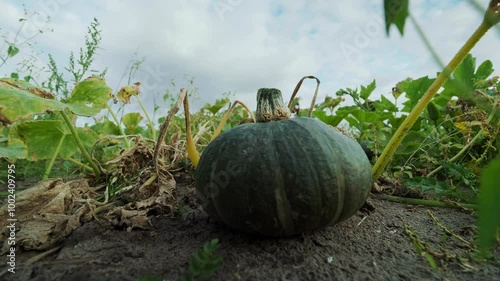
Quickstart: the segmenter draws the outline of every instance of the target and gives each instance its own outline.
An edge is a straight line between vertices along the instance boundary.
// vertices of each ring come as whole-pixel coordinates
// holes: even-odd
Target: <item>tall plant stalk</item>
[[[373,180],[376,181],[381,175],[400,144],[410,129],[414,124],[419,116],[423,111],[436,93],[443,85],[456,68],[475,45],[486,33],[489,29],[500,21],[500,0],[491,0],[483,20],[479,26],[460,49],[434,81],[407,117],[402,123],[383,151],[380,157],[375,164],[372,169]]]
[[[121,135],[124,136],[124,142],[127,148],[131,148],[129,140],[122,127],[116,115],[110,106],[106,104],[106,107],[108,111],[112,117]]]
[[[151,137],[154,140],[156,140],[156,134],[154,126],[154,124],[151,119],[139,97],[137,96],[139,95],[135,95],[135,96],[137,99],[141,108],[143,111],[148,121],[148,123],[147,125],[150,131]]]
[[[61,114],[65,122],[70,130],[73,137],[74,137],[75,143],[76,143],[85,159],[89,162],[89,164],[93,171],[96,177],[100,176],[101,173],[97,165],[95,164],[90,155],[86,150],[77,133],[69,117],[64,111],[60,111]]]

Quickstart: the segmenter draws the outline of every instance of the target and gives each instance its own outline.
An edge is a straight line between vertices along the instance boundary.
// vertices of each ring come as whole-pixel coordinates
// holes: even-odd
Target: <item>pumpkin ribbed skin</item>
[[[284,120],[240,125],[222,134],[209,144],[203,152],[196,171],[196,188],[198,198],[204,209],[209,215],[233,228],[250,233],[268,236],[287,236],[309,231],[337,223],[350,217],[363,205],[369,194],[372,179],[370,162],[360,145],[354,140],[320,121],[310,118],[293,118]]]

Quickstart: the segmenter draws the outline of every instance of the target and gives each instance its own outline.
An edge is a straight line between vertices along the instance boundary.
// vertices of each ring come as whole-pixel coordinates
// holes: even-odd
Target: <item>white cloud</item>
[[[195,106],[220,98],[223,92],[232,91],[237,93],[237,98],[254,107],[256,90],[261,87],[276,87],[282,89],[286,100],[299,79],[305,75],[317,75],[322,82],[319,100],[341,88],[364,86],[376,78],[378,87],[375,96],[388,93],[394,84],[407,77],[434,76],[439,69],[424,46],[411,23],[407,20],[404,38],[392,26],[390,38],[386,36],[383,18],[382,0],[333,2],[324,0],[310,1],[251,1],[245,0],[151,1],[145,2],[113,0],[78,2],[59,0],[61,6],[45,10],[51,16],[54,32],[38,36],[39,48],[54,54],[60,63],[66,63],[69,51],[78,52],[88,25],[94,16],[99,19],[103,33],[102,49],[95,63],[100,68],[109,67],[107,79],[111,86],[117,87],[126,65],[134,51],[148,58],[138,76],[151,92],[162,93],[169,83],[170,76],[177,77],[177,85],[182,86],[184,73],[196,77],[195,84],[199,89],[201,98]],[[464,1],[411,1],[411,12],[419,22],[441,58],[446,63],[479,24],[483,17]],[[493,46],[498,45],[499,33],[493,29],[472,51],[480,63],[489,58],[495,66],[500,65],[500,55]],[[21,6],[2,2],[3,11],[9,11],[0,20],[3,31],[15,32],[17,18],[22,15]],[[308,104],[314,91],[315,83],[307,80],[300,94]],[[28,10],[43,10],[44,1],[26,3]],[[9,72],[1,68],[1,74]]]

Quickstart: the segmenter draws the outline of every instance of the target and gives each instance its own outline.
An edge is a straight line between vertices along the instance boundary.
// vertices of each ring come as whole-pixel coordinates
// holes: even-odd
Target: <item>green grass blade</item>
[[[500,170],[500,158],[498,155],[497,158],[488,165],[484,170],[482,175],[479,199],[479,236],[478,245],[481,252],[485,254],[495,241],[495,237],[497,234],[497,230],[500,225],[500,217],[498,216],[500,213],[500,178],[499,174]]]

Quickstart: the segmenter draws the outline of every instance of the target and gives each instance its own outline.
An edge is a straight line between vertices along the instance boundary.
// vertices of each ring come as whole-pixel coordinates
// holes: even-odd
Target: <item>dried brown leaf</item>
[[[81,225],[81,222],[92,219],[92,210],[96,208],[92,200],[88,199],[92,193],[86,180],[80,180],[64,183],[59,178],[43,181],[19,194],[16,198],[16,242],[26,250],[42,250],[47,249],[58,243]],[[3,244],[2,251],[3,254],[9,248],[6,239],[10,233],[6,227],[9,213],[8,207],[4,205],[0,209],[0,225],[1,229],[0,240]]]

